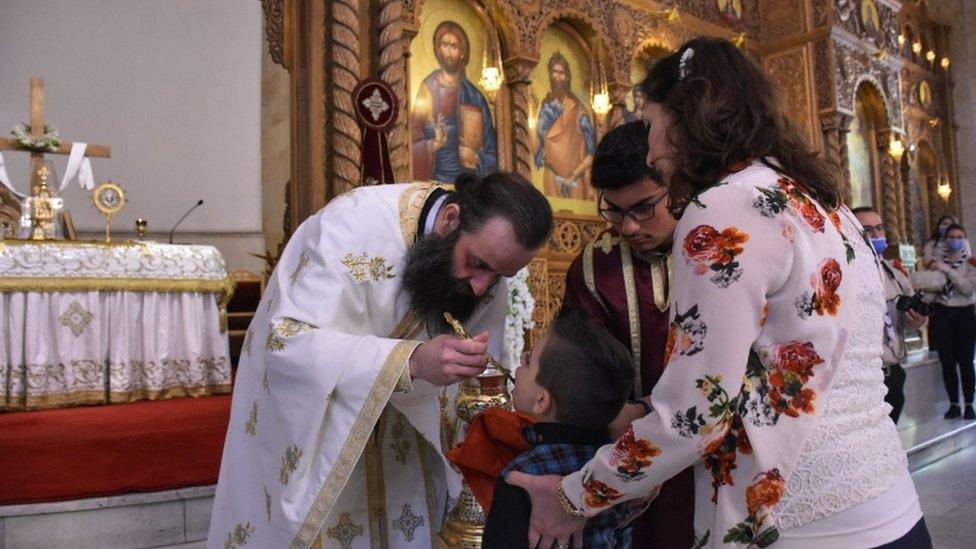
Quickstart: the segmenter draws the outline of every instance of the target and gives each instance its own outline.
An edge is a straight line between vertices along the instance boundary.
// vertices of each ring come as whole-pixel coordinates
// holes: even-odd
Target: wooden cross
[[[30,81],[30,127],[32,137],[39,138],[44,134],[44,88],[43,79],[38,77],[32,77]],[[72,143],[62,141],[56,150],[36,151],[30,150],[31,161],[31,191],[39,184],[40,180],[38,172],[43,165],[45,153],[66,155],[70,154]],[[109,146],[88,144],[84,155],[88,157],[108,158],[112,154]],[[24,148],[14,139],[0,137],[0,151],[22,151],[29,150]]]

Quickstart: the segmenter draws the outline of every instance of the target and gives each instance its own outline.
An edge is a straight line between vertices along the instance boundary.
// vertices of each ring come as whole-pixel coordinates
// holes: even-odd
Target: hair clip
[[[683,82],[689,73],[689,69],[688,64],[694,56],[694,49],[689,46],[682,54],[680,58],[678,71],[679,73],[678,80]]]

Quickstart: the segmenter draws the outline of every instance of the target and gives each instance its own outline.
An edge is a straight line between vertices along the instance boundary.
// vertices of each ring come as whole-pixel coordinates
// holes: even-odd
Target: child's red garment
[[[486,511],[491,508],[492,496],[498,475],[519,454],[531,448],[521,433],[523,429],[533,424],[534,420],[529,415],[493,407],[486,410],[480,414],[471,422],[467,435],[461,444],[447,452],[447,458],[458,467],[481,506]]]

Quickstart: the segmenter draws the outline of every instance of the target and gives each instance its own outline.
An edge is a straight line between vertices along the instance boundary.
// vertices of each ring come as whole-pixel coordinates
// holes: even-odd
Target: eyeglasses
[[[623,223],[625,217],[629,217],[636,222],[641,222],[649,220],[653,218],[655,214],[657,205],[669,195],[668,191],[657,197],[650,197],[640,201],[626,210],[615,207],[603,208],[599,208],[599,214],[608,222],[615,225]],[[601,196],[601,202],[605,202],[605,199]]]

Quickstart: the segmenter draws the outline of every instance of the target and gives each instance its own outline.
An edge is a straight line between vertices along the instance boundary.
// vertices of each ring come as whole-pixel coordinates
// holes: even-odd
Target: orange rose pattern
[[[646,440],[636,438],[632,426],[615,443],[610,461],[611,466],[616,468],[618,478],[626,482],[639,479],[644,476],[643,470],[652,465],[652,458],[660,455],[661,450]]]
[[[722,288],[726,288],[731,284],[738,280],[742,273],[742,269],[735,258],[744,252],[743,244],[748,241],[750,236],[733,227],[729,227],[720,232],[710,225],[699,225],[690,231],[685,238],[683,245],[684,254],[689,265],[693,266],[694,272],[699,276],[711,271],[715,273],[711,278],[712,282]]]
[[[811,277],[810,282],[814,292],[806,292],[795,300],[795,305],[800,318],[808,318],[815,313],[820,316],[828,315],[836,316],[840,307],[841,299],[837,292],[842,281],[843,275],[840,265],[835,259],[828,258],[821,263],[818,269]]]
[[[793,212],[804,220],[806,224],[814,231],[820,233],[825,233],[825,216],[817,209],[817,205],[803,190],[799,184],[789,178],[780,178],[775,188],[768,188],[756,187],[760,194],[753,202],[753,206],[764,216],[772,218],[789,208]],[[826,217],[839,234],[845,247],[847,263],[851,263],[855,257],[854,249],[843,230],[839,212],[835,210],[827,211]]]
[[[769,510],[779,502],[785,490],[786,484],[777,467],[759,474],[747,488],[745,493],[748,512],[746,519],[735,525],[727,531],[723,539],[723,543],[739,543],[762,548],[770,545],[778,539],[779,533],[775,526],[762,528],[769,516]]]
[[[591,473],[583,478],[583,501],[587,507],[600,508],[608,507],[621,498],[621,493],[608,485],[595,479]]]
[[[818,354],[810,342],[794,341],[774,347],[768,354],[771,368],[766,379],[761,382],[769,385],[766,398],[773,411],[778,414],[785,414],[790,417],[798,417],[802,414],[812,414],[815,410],[814,402],[817,396],[816,391],[804,387],[814,375],[814,368],[825,363],[824,359]]]

